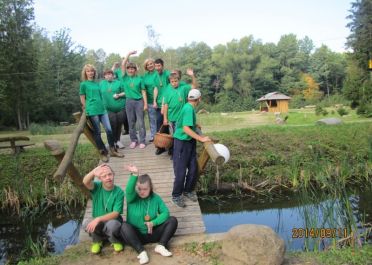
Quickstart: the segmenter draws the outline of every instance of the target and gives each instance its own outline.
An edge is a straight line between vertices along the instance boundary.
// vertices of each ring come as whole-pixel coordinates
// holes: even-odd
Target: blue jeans
[[[156,110],[152,105],[148,105],[148,113],[150,129],[150,139],[153,139],[157,131],[157,115]]]
[[[144,119],[144,104],[143,99],[139,100],[129,99],[127,97],[126,102],[126,111],[128,120],[129,128],[129,133],[131,141],[132,142],[138,142],[137,134],[136,129],[136,122],[138,123],[139,133],[139,143],[145,144],[146,133]]]
[[[100,123],[102,123],[107,135],[107,139],[110,147],[114,147],[114,140],[112,131],[109,119],[107,112],[106,114],[92,116],[88,116],[92,124],[93,128],[94,139],[99,150],[103,150],[105,151],[106,149],[101,137]]]
[[[197,182],[197,172],[198,168],[196,154],[196,140],[194,139],[187,141],[174,138],[173,155],[173,165],[175,177],[174,182],[172,194],[173,197],[177,197],[181,196],[183,192],[189,192],[193,191]]]

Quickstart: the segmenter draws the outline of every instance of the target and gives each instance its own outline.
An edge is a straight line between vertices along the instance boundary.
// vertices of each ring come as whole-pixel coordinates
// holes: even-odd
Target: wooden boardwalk
[[[109,163],[115,172],[115,184],[120,186],[124,191],[129,177],[129,172],[124,167],[130,163],[134,164],[139,168],[140,174],[149,174],[152,179],[154,187],[154,191],[161,196],[168,207],[171,215],[176,217],[178,220],[178,228],[175,235],[181,235],[201,233],[205,233],[205,227],[202,219],[200,207],[198,202],[192,202],[186,199],[187,207],[181,208],[174,205],[171,201],[171,196],[173,185],[174,177],[172,161],[169,159],[169,155],[166,152],[160,155],[155,155],[155,148],[153,144],[148,144],[145,149],[139,149],[138,147],[134,149],[129,149],[126,144],[126,148],[119,151],[125,154],[125,158],[111,158]],[[84,219],[91,217],[92,211],[92,204],[90,199],[87,205],[84,217]],[[89,239],[88,234],[81,230],[79,238],[81,242]],[[126,214],[126,201],[125,199],[123,219],[125,220]]]

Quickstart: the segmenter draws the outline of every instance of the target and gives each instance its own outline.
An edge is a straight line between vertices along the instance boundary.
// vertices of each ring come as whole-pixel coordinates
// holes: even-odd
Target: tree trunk
[[[30,116],[29,118],[30,114],[29,116],[29,111],[27,111],[26,118],[26,128],[24,129],[28,129],[30,124]]]
[[[21,115],[21,111],[20,100],[18,97],[16,105],[17,118],[18,128],[19,130],[23,130]]]
[[[327,93],[328,99],[330,95],[329,88],[328,79],[326,82]]]

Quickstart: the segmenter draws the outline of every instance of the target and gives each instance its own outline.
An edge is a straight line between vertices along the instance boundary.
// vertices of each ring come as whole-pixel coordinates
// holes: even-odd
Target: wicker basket
[[[162,133],[163,125],[162,125],[159,131],[159,132],[156,133],[154,137],[154,145],[159,148],[167,148],[165,149],[172,147],[173,143],[173,136],[169,134],[165,133]]]

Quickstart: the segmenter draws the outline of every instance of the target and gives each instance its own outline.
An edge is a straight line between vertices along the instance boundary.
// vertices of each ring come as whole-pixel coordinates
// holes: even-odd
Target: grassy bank
[[[24,152],[18,155],[8,154],[0,154],[0,209],[10,210],[14,213],[21,214],[29,211],[34,211],[36,207],[52,205],[58,203],[62,204],[81,203],[84,199],[81,193],[70,181],[68,177],[61,183],[56,182],[53,177],[54,172],[58,166],[56,159],[44,148],[37,147],[28,149]],[[73,162],[83,176],[85,174],[98,163],[98,157],[92,145],[87,144],[77,146]]]
[[[220,140],[221,143],[229,147],[231,155],[230,161],[217,169],[213,163],[208,163],[205,174],[201,180],[201,190],[207,192],[215,183],[217,178],[222,183],[234,183],[247,190],[259,193],[268,193],[279,190],[293,190],[302,189],[326,190],[335,184],[342,187],[351,186],[357,186],[364,187],[371,184],[372,168],[372,122],[347,124],[335,126],[318,126],[314,125],[304,126],[263,126],[252,129],[248,128],[234,131],[218,132],[208,134]]]
[[[361,248],[355,247],[350,247],[342,249],[331,249],[327,251],[319,252],[303,252],[289,253],[287,256],[289,261],[293,261],[294,263],[288,263],[291,264],[299,264],[294,262],[299,262],[302,264],[313,264],[336,265],[342,264],[355,265],[361,265],[372,264],[372,245],[365,245]]]

